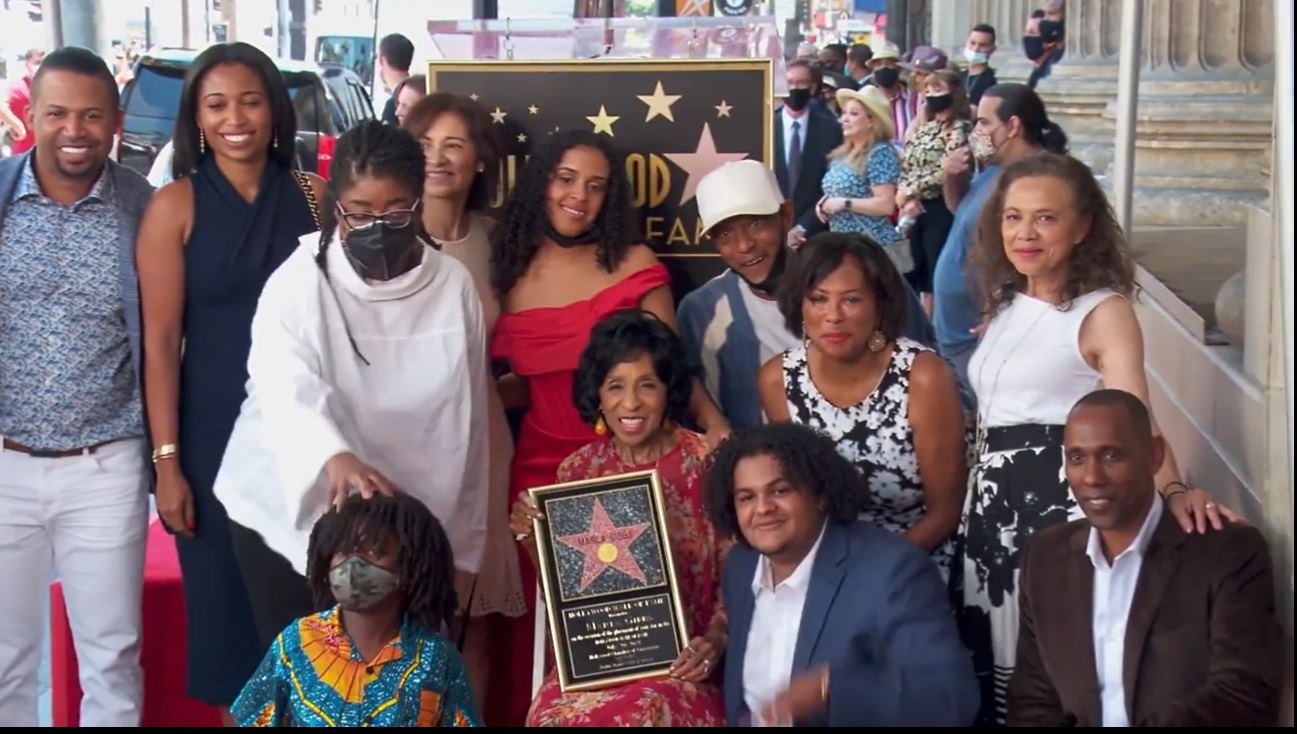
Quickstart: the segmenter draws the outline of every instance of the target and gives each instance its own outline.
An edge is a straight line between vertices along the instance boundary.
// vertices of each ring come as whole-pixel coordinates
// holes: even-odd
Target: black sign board
[[[668,673],[688,639],[667,529],[664,505],[656,469],[530,489],[530,494],[545,520],[535,520],[540,575],[561,691],[590,690]]]
[[[750,158],[772,163],[772,65],[769,59],[703,59],[631,60],[513,61],[439,61],[428,64],[429,91],[448,91],[471,96],[487,108],[511,149],[501,168],[502,192],[492,206],[501,207],[534,143],[561,129],[584,128],[607,136],[627,157],[627,173],[643,217],[640,231],[672,272],[678,297],[720,272],[724,266],[702,235],[694,193],[699,179],[725,162]]]

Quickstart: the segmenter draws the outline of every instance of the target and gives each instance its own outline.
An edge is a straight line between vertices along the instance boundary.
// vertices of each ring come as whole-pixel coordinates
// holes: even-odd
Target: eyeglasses
[[[408,209],[397,209],[378,214],[367,212],[346,212],[339,205],[338,210],[339,214],[351,230],[365,230],[380,222],[386,226],[395,229],[399,229],[409,226],[414,219],[418,209],[418,205]]]

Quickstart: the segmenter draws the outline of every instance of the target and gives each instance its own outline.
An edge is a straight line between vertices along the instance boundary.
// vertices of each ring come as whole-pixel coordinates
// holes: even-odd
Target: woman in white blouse
[[[481,303],[467,268],[430,245],[418,218],[425,171],[421,146],[406,130],[368,121],[340,137],[329,172],[333,202],[322,203],[323,233],[304,236],[300,247],[268,280],[254,317],[247,397],[228,446],[214,489],[233,522],[257,532],[292,568],[265,568],[261,578],[246,579],[256,613],[283,619],[257,619],[259,627],[315,612],[304,577],[309,532],[318,518],[350,494],[407,493],[421,499],[448,530],[459,580],[469,586],[480,565],[485,538],[490,460],[487,429],[487,371]]]

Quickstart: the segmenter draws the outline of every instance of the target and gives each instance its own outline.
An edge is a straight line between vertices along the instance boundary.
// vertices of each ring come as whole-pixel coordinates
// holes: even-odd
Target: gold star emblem
[[[607,113],[605,106],[601,105],[598,116],[587,116],[587,118],[593,125],[593,132],[597,134],[604,133],[611,137],[614,135],[612,127],[614,123],[620,119],[619,116],[612,116]]]
[[[470,99],[474,101],[478,101],[479,99],[479,95],[475,93],[473,93],[469,95]]]
[[[639,100],[645,103],[648,107],[646,122],[650,121],[656,117],[661,116],[674,123],[674,118],[671,106],[680,99],[682,95],[666,95],[662,83],[658,81],[653,95],[637,95]]]
[[[538,107],[533,104],[528,107],[528,113],[534,115],[538,114]]]
[[[718,117],[730,117],[730,113],[733,107],[723,100],[720,104],[715,107]]]
[[[490,114],[494,124],[503,124],[507,113],[503,111],[497,106]]]
[[[517,142],[521,143],[525,143],[527,140],[527,134],[517,134]]]

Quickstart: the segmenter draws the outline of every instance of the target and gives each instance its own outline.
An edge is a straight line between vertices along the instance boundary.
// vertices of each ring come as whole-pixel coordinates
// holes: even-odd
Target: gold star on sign
[[[503,111],[497,106],[490,114],[494,124],[503,124],[507,113]]]
[[[479,95],[475,93],[473,93],[469,95],[470,99],[474,101],[478,101],[479,99]]]
[[[666,95],[662,83],[658,81],[653,95],[638,95],[638,99],[648,105],[648,110],[645,122],[650,121],[656,117],[661,116],[674,123],[674,118],[671,106],[680,99],[682,95]]]
[[[525,134],[518,134],[517,137],[517,141],[520,143],[525,143],[527,140],[527,135]]]
[[[528,110],[529,114],[534,115],[538,113],[538,107],[534,104],[529,106]]]
[[[607,112],[605,106],[601,105],[598,116],[587,116],[587,119],[594,125],[593,132],[597,134],[604,133],[611,137],[614,135],[612,127],[614,123],[620,119],[618,116],[610,116]]]
[[[723,100],[720,104],[715,107],[718,117],[730,117],[730,113],[733,107]]]

